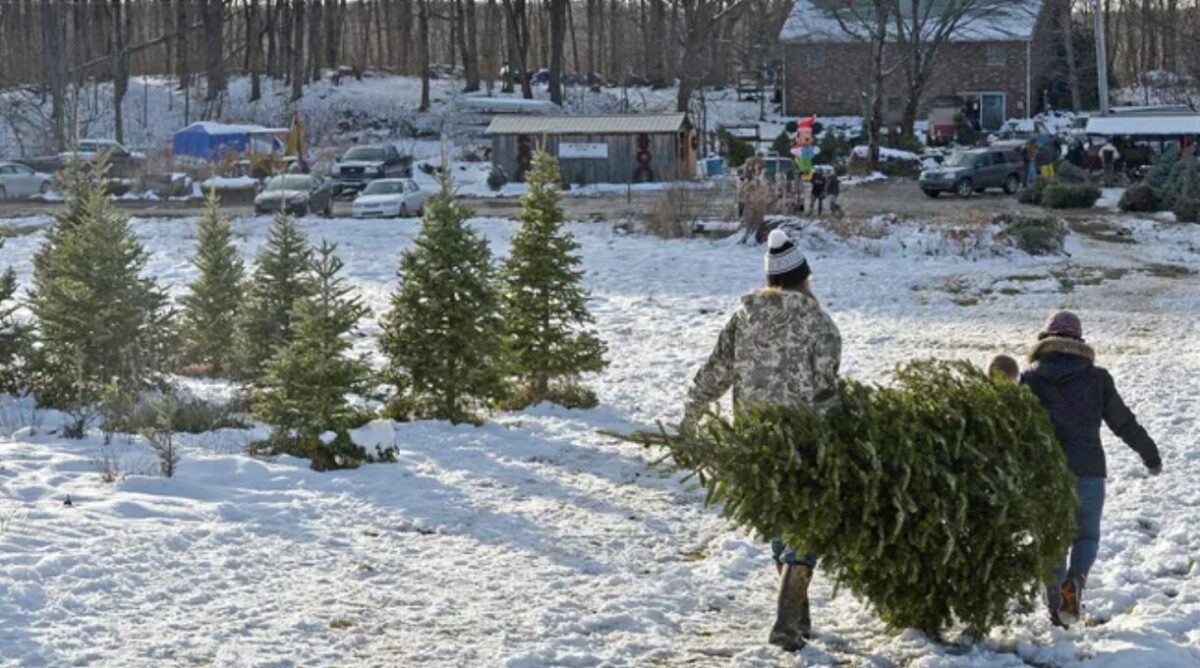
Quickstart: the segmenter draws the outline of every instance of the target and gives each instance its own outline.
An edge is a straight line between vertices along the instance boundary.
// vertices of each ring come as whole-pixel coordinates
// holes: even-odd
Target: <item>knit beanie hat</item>
[[[787,276],[797,282],[801,282],[812,273],[805,257],[786,232],[780,229],[774,229],[768,237],[768,250],[765,256],[765,272],[768,277],[780,277]]]
[[[1083,340],[1083,332],[1081,320],[1077,315],[1069,311],[1058,311],[1049,317],[1038,336],[1039,340],[1051,337],[1060,337]]]

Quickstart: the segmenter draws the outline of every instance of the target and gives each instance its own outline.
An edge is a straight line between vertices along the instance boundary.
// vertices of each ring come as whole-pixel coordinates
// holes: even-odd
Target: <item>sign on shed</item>
[[[558,157],[565,159],[608,159],[608,145],[604,143],[568,142],[559,143]]]

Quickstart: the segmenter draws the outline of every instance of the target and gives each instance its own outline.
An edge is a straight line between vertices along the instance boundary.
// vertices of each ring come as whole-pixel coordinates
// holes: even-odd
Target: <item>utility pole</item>
[[[1106,115],[1110,112],[1109,101],[1107,55],[1105,21],[1103,9],[1100,0],[1090,0],[1089,4],[1093,7],[1097,64],[1098,92],[1101,115]]]

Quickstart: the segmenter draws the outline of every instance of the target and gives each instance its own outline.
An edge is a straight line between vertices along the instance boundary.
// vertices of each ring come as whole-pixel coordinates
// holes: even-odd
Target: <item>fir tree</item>
[[[1028,389],[991,378],[966,362],[922,361],[898,368],[888,386],[867,386],[852,381],[842,382],[839,405],[825,413],[803,406],[771,406],[751,403],[739,407],[732,420],[713,414],[697,434],[645,439],[667,444],[679,466],[699,473],[709,497],[736,523],[821,555],[821,569],[872,604],[885,622],[896,628],[916,627],[934,635],[958,622],[979,638],[1012,616],[1015,608],[1028,612],[1061,561],[1073,534],[1075,506],[1074,481],[1046,410]]]
[[[277,215],[269,233],[266,245],[257,258],[252,282],[247,292],[238,325],[238,374],[241,378],[253,381],[259,379],[268,360],[291,340],[295,302],[312,294],[312,285],[309,275],[311,251],[307,238],[298,228],[294,219],[286,215]]]
[[[199,221],[197,251],[191,263],[201,272],[199,278],[191,284],[189,293],[182,300],[184,306],[182,332],[184,351],[183,362],[190,365],[199,365],[212,374],[225,374],[236,366],[235,345],[237,338],[237,315],[243,299],[244,262],[233,243],[233,231],[229,222],[220,215],[218,198],[214,190],[208,196],[204,213]]]
[[[400,286],[392,298],[392,309],[385,319],[381,346],[389,361],[391,382],[419,415],[456,421],[472,420],[472,409],[481,401],[497,397],[503,385],[498,365],[501,346],[497,296],[493,281],[494,272],[487,242],[465,224],[472,212],[454,201],[448,175],[443,178],[441,191],[427,202],[415,248],[402,254],[398,274]]]
[[[346,431],[354,414],[346,395],[363,391],[371,371],[363,360],[350,357],[351,342],[348,337],[368,310],[344,283],[340,273],[344,264],[335,254],[336,245],[324,243],[316,252],[312,265],[312,294],[295,302],[292,339],[270,359],[254,398],[254,414],[274,428],[272,444],[276,449],[311,458],[313,468],[319,470],[350,465],[362,459],[362,454],[349,440]],[[334,432],[336,438],[321,440],[325,432]]]
[[[27,351],[28,337],[28,327],[15,317],[20,304],[14,299],[16,293],[17,283],[15,271],[10,267],[0,277],[0,392],[17,393],[23,384],[23,372],[21,365]],[[0,249],[4,241],[0,240]]]
[[[37,321],[36,348],[31,361],[33,387],[40,404],[75,413],[79,430],[86,415],[106,392],[117,386],[123,392],[136,392],[159,383],[172,353],[171,318],[167,296],[153,279],[142,277],[149,256],[133,234],[126,217],[112,210],[103,186],[104,165],[89,173],[77,164],[68,170],[68,201],[34,258],[33,286],[29,304]]]
[[[563,213],[559,205],[559,172],[556,159],[541,150],[533,157],[531,170],[526,175],[527,190],[519,217],[521,228],[512,241],[512,250],[503,272],[502,310],[508,370],[521,381],[522,402],[536,403],[549,397],[552,382],[561,379],[572,380],[581,373],[601,371],[605,366],[603,343],[590,331],[593,321],[587,307],[587,294],[580,285],[583,272],[579,269],[578,244],[571,235],[562,231]]]

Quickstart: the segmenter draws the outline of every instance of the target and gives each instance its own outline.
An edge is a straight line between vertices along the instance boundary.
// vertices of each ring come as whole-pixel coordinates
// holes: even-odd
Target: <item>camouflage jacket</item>
[[[783,405],[801,402],[825,409],[837,401],[837,381],[841,355],[841,336],[835,324],[814,299],[802,293],[767,289],[743,296],[741,306],[725,326],[710,357],[697,374],[688,394],[683,426],[688,429],[701,418],[710,405],[732,387],[735,410],[739,402],[746,401]]]

